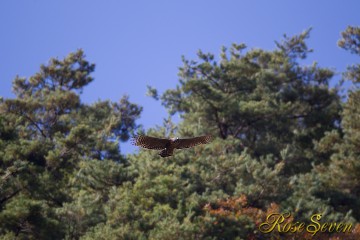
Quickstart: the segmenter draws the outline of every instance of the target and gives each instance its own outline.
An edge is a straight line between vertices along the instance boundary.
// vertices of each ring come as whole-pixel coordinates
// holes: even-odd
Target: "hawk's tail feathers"
[[[162,150],[159,154],[160,156],[164,158],[165,157],[173,156],[172,155],[172,151],[168,151],[170,150],[166,148]]]

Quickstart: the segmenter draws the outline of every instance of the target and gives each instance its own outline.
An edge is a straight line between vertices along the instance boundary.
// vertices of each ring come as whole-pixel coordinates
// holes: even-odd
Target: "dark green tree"
[[[321,177],[323,182],[327,189],[327,193],[322,193],[323,197],[331,200],[331,205],[340,212],[351,212],[358,222],[360,219],[360,203],[359,199],[360,193],[360,178],[359,174],[360,170],[360,91],[359,87],[360,79],[360,64],[349,66],[344,75],[344,80],[349,80],[353,83],[349,88],[347,100],[344,105],[344,109],[342,113],[341,131],[334,131],[330,132],[317,144],[317,148],[320,153],[328,155],[330,159],[329,165],[322,165],[318,167],[316,173]],[[349,26],[342,34],[342,39],[339,40],[338,45],[352,53],[360,56],[360,27]]]
[[[342,103],[339,94],[340,84],[334,87],[329,84],[335,72],[316,64],[304,65],[303,61],[311,51],[306,44],[310,29],[292,38],[285,35],[272,51],[257,49],[247,50],[244,44],[233,44],[228,51],[223,47],[218,61],[213,54],[199,52],[197,61],[183,59],[184,63],[179,72],[179,85],[159,96],[156,89],[149,87],[148,94],[161,101],[170,113],[161,126],[149,129],[146,134],[159,137],[188,137],[211,133],[216,137],[212,143],[174,152],[174,157],[160,158],[157,151],[142,150],[124,157],[118,147],[134,132],[141,132],[135,122],[142,110],[125,96],[119,102],[99,101],[91,105],[80,102],[80,93],[92,80],[91,75],[95,66],[85,60],[83,52],[79,51],[62,60],[53,59],[36,74],[28,79],[16,78],[14,82],[15,99],[0,99],[0,238],[6,239],[254,239],[276,237],[292,240],[296,235],[273,234],[264,236],[256,228],[269,212],[291,211],[296,221],[307,221],[312,213],[323,213],[325,221],[344,221],[359,222],[359,113],[360,95],[356,85],[359,81],[359,65],[350,66],[343,77],[354,82],[346,102]],[[359,55],[359,28],[350,26],[343,34],[339,45]],[[180,114],[182,121],[178,124],[173,123],[170,114]],[[325,234],[319,239],[329,239],[329,235]],[[356,233],[348,237],[358,240]],[[309,237],[301,234],[296,236],[303,239]]]
[[[141,108],[129,101],[126,95],[117,103],[106,101],[99,101],[91,105],[82,103],[79,95],[87,85],[93,81],[91,74],[96,66],[86,61],[83,51],[79,50],[62,60],[51,59],[48,65],[42,65],[39,72],[28,79],[17,77],[13,83],[13,90],[16,95],[16,99],[2,99],[0,103],[1,120],[0,125],[0,173],[1,177],[0,202],[0,236],[14,236],[20,239],[60,239],[64,238],[77,239],[87,228],[103,220],[101,216],[101,201],[97,205],[95,200],[99,198],[106,201],[102,195],[98,195],[111,186],[119,184],[123,180],[119,174],[123,171],[121,166],[129,164],[119,151],[119,142],[128,140],[131,132],[137,128],[135,121],[140,116]],[[102,175],[95,176],[104,183],[102,187],[95,186],[90,183],[95,172],[87,176],[87,181],[83,180],[91,190],[84,187],[79,190],[81,172],[88,172],[94,168]],[[99,165],[96,161],[101,161],[105,171],[95,167]],[[116,167],[112,162],[117,162]]]
[[[268,154],[272,154],[280,159],[280,152],[290,146],[288,150],[291,154],[287,156],[285,167],[287,175],[310,170],[313,159],[313,140],[317,140],[324,136],[324,132],[334,129],[339,120],[340,103],[336,88],[329,88],[329,82],[334,74],[330,69],[322,68],[316,63],[310,66],[302,66],[299,61],[305,58],[310,51],[304,42],[309,35],[310,29],[297,36],[291,37],[285,36],[285,40],[276,44],[278,48],[273,51],[267,51],[256,49],[245,52],[245,44],[233,44],[228,55],[225,47],[223,47],[220,60],[216,60],[213,54],[206,54],[201,51],[198,52],[199,61],[191,61],[183,59],[184,66],[179,69],[180,84],[176,89],[168,90],[160,97],[164,106],[168,109],[171,114],[180,113],[184,120],[181,124],[191,135],[194,131],[205,132],[215,132],[221,139],[226,139],[230,136],[239,139],[242,148],[248,147],[251,155],[257,157]],[[150,89],[150,94],[157,95],[155,89]]]
[[[167,119],[162,127],[149,130],[147,134],[160,137],[177,135],[182,137],[213,133],[217,138],[210,144],[185,151],[176,151],[174,157],[165,160],[158,157],[155,151],[141,150],[139,154],[130,157],[131,166],[137,170],[138,176],[135,182],[120,186],[113,191],[107,206],[107,223],[96,226],[86,237],[93,238],[109,233],[119,238],[140,239],[223,239],[247,238],[256,231],[254,220],[245,214],[234,218],[217,218],[209,215],[205,208],[209,204],[216,204],[219,200],[246,194],[248,201],[246,208],[265,209],[275,202],[283,208],[295,211],[301,197],[298,185],[307,183],[295,180],[302,174],[310,172],[314,166],[329,161],[325,158],[314,158],[319,153],[314,150],[313,140],[320,140],[328,130],[338,129],[341,106],[337,88],[329,88],[329,82],[333,75],[332,71],[314,64],[310,66],[303,66],[299,63],[310,51],[304,42],[310,32],[306,31],[298,36],[286,37],[274,51],[252,50],[244,53],[245,45],[233,45],[230,49],[230,57],[224,48],[218,63],[213,55],[199,52],[199,62],[184,60],[184,65],[180,70],[180,85],[175,89],[166,91],[162,96],[158,96],[157,90],[150,87],[148,94],[161,101],[171,114],[180,113],[183,120],[175,128]],[[304,216],[319,209],[314,203],[306,209]],[[321,207],[328,207],[327,202],[320,199]],[[295,199],[287,199],[293,195]],[[299,213],[299,218],[304,217]],[[344,216],[340,213],[336,216]]]

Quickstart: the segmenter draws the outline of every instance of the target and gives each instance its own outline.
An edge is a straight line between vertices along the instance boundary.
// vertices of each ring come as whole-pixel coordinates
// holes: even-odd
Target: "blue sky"
[[[96,69],[93,75],[95,79],[83,92],[82,101],[91,103],[99,99],[117,101],[125,94],[129,95],[131,101],[145,107],[139,122],[147,129],[162,124],[162,119],[168,115],[160,103],[146,96],[146,86],[150,85],[158,89],[160,93],[167,89],[175,87],[178,81],[177,75],[182,55],[189,59],[195,59],[197,50],[201,49],[205,52],[219,53],[222,45],[228,46],[232,43],[246,43],[249,48],[261,48],[270,50],[275,48],[274,40],[281,40],[283,34],[292,35],[299,33],[308,28],[313,27],[308,44],[314,51],[306,62],[317,61],[320,66],[334,68],[338,72],[344,71],[347,65],[359,62],[359,58],[337,47],[336,43],[342,31],[349,25],[360,25],[360,1],[335,1],[315,0],[292,1],[278,0],[268,1],[264,0],[240,1],[220,0],[144,1],[110,1],[69,0],[55,1],[33,0],[0,1],[0,96],[12,98],[11,83],[16,75],[28,77],[37,72],[41,63],[45,65],[51,57],[62,58],[79,48],[84,50],[88,60],[96,64]],[[123,153],[133,152],[135,148],[127,144],[120,145]],[[334,78],[339,79],[339,75]]]

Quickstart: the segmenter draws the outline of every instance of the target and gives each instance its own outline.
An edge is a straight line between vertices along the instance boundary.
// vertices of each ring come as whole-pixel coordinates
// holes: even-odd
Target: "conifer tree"
[[[140,116],[141,108],[129,101],[126,95],[117,103],[106,101],[99,101],[91,105],[81,103],[80,94],[88,84],[93,81],[91,74],[96,66],[86,61],[83,51],[79,50],[62,60],[51,59],[48,65],[42,65],[39,72],[27,79],[16,77],[13,83],[13,89],[16,99],[2,99],[0,103],[1,120],[0,125],[0,152],[1,195],[0,204],[0,236],[13,236],[19,239],[61,239],[65,237],[71,239],[77,239],[88,227],[97,223],[103,219],[94,215],[101,215],[102,210],[99,204],[94,204],[97,194],[107,190],[103,188],[95,194],[84,194],[85,188],[81,189],[77,188],[78,175],[90,167],[100,165],[91,162],[98,161],[103,161],[103,167],[108,167],[106,171],[96,170],[103,175],[96,176],[108,187],[121,183],[121,177],[107,172],[112,168],[115,173],[121,173],[121,165],[113,166],[108,160],[126,165],[126,161],[119,151],[119,142],[127,140],[131,132],[137,128],[135,121]],[[89,185],[97,190],[95,186]],[[91,177],[87,176],[90,182]]]
[[[360,79],[360,64],[356,64],[348,67],[347,72],[344,73],[345,80],[350,80],[352,84],[349,89],[347,100],[344,105],[344,109],[342,113],[341,131],[333,131],[328,133],[317,145],[317,150],[322,154],[328,154],[330,161],[328,165],[318,167],[316,173],[320,175],[327,189],[328,194],[322,197],[331,199],[331,205],[339,211],[345,213],[352,213],[358,222],[360,219],[360,203],[359,199],[360,193],[360,178],[359,174],[360,170],[360,91],[359,87]],[[360,56],[360,27],[349,26],[342,34],[342,38],[339,40],[338,45],[346,50],[348,50],[352,53]]]
[[[329,88],[329,82],[334,73],[329,69],[319,67],[317,63],[309,66],[303,66],[298,62],[310,52],[305,42],[310,29],[297,36],[291,37],[285,36],[285,39],[277,44],[277,49],[273,51],[254,49],[245,52],[246,46],[242,44],[233,44],[228,55],[225,47],[223,47],[220,60],[216,60],[213,54],[209,53],[198,52],[199,61],[191,61],[183,59],[184,65],[179,71],[180,84],[176,89],[168,90],[160,97],[164,106],[168,109],[171,114],[179,112],[184,120],[181,124],[188,129],[196,129],[200,127],[202,131],[215,132],[221,139],[226,139],[231,136],[240,140],[242,148],[248,147],[250,155],[257,157],[262,155],[271,154],[280,159],[281,151],[287,149],[289,153],[285,166],[288,175],[311,169],[311,163],[313,159],[312,140],[318,140],[323,137],[325,132],[336,128],[336,124],[339,120],[340,103],[336,88]],[[150,88],[150,94],[156,95],[156,90]]]
[[[322,213],[326,221],[351,221],[355,229],[348,239],[359,239],[360,233],[359,215],[359,108],[360,100],[358,88],[360,66],[350,66],[343,77],[354,81],[346,103],[342,104],[338,92],[339,86],[329,86],[334,72],[317,64],[303,65],[302,61],[311,51],[306,44],[310,29],[294,37],[285,36],[272,52],[259,49],[246,50],[245,44],[233,44],[228,51],[223,48],[218,61],[213,54],[200,52],[198,61],[185,60],[179,72],[179,86],[158,96],[157,90],[150,87],[148,94],[161,101],[171,114],[179,113],[182,118],[179,124],[172,122],[170,115],[162,124],[142,133],[136,123],[142,108],[130,102],[128,96],[122,97],[119,102],[101,101],[87,105],[80,100],[81,93],[93,80],[91,76],[95,66],[87,61],[81,49],[62,60],[53,59],[36,74],[28,79],[17,77],[14,81],[15,99],[0,99],[0,239],[7,239],[245,239],[292,238],[310,239],[309,233],[283,234],[276,232],[266,236],[259,232],[258,226],[270,212],[291,212],[293,217],[287,221],[308,221],[312,213]],[[190,137],[211,133],[216,138],[211,143],[176,152],[171,158],[161,158],[156,151],[141,149],[136,153],[123,156],[118,147],[135,132],[160,137]],[[359,55],[359,28],[348,27],[338,45]],[[324,233],[318,235],[320,239],[342,238],[341,234],[331,235]]]

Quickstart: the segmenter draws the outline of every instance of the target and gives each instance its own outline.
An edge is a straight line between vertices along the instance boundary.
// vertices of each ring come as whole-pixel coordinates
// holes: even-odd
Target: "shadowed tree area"
[[[149,95],[162,102],[170,115],[162,125],[148,130],[146,134],[159,137],[178,136],[183,138],[212,133],[216,139],[209,144],[175,152],[174,156],[167,158],[158,157],[157,151],[141,150],[137,154],[122,155],[119,146],[133,134],[142,131],[136,121],[140,116],[142,108],[124,96],[118,102],[104,101],[88,104],[81,102],[80,95],[84,88],[93,81],[91,75],[96,65],[87,62],[81,49],[62,60],[53,59],[36,74],[27,79],[17,77],[13,83],[14,99],[0,99],[0,238],[5,239],[240,239],[290,239],[296,238],[311,239],[312,235],[305,231],[298,233],[280,233],[276,231],[266,234],[259,231],[259,224],[265,221],[267,214],[289,212],[293,214],[286,222],[308,222],[313,214],[322,214],[324,222],[344,222],[353,224],[353,233],[316,233],[317,239],[358,239],[360,232],[360,184],[360,98],[358,86],[360,79],[359,64],[350,66],[343,75],[343,80],[352,80],[353,86],[349,88],[347,99],[342,101],[340,94],[341,84],[330,85],[335,72],[328,68],[321,67],[316,63],[307,66],[301,63],[311,51],[306,44],[310,29],[292,38],[285,35],[273,51],[255,49],[247,50],[246,44],[234,44],[228,49],[223,47],[218,58],[212,53],[198,52],[198,60],[183,59],[183,65],[180,69],[178,86],[159,95],[156,89],[149,87]],[[347,27],[338,43],[340,47],[359,55],[360,31],[358,27]],[[172,114],[180,114],[182,120],[178,125],[171,121]]]

